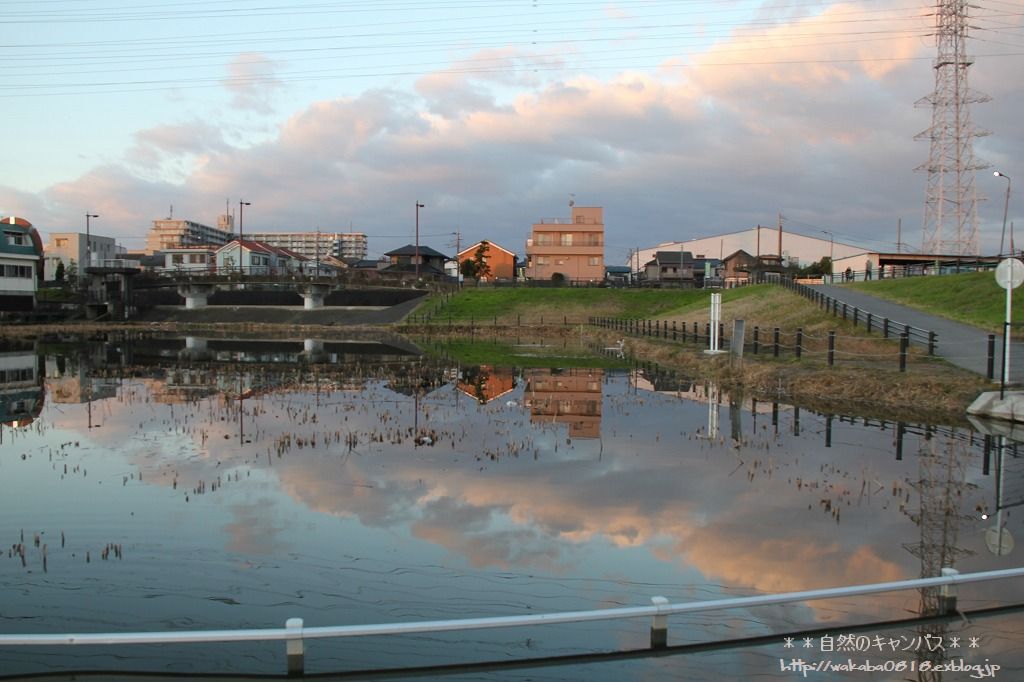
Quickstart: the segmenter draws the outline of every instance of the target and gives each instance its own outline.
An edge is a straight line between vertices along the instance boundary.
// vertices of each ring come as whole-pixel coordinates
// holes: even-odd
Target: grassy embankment
[[[941,412],[959,417],[967,404],[988,385],[981,378],[914,351],[906,374],[898,371],[896,345],[825,313],[805,299],[779,287],[767,285],[723,291],[723,317],[728,335],[733,319],[745,319],[748,343],[754,326],[760,327],[762,344],[769,338],[772,327],[781,328],[783,346],[793,346],[797,327],[803,329],[805,353],[799,362],[785,349],[778,360],[763,353],[754,359],[749,352],[741,363],[727,357],[707,358],[700,345],[647,338],[625,337],[627,354],[697,377],[711,377],[736,390],[810,404],[818,409],[861,407],[861,411],[888,416],[894,408],[907,415]],[[554,361],[575,364],[571,357],[583,354],[557,348],[568,343],[552,343],[546,352],[517,348],[518,338],[534,332],[565,339],[585,336],[585,342],[602,346],[612,345],[623,333],[579,326],[591,316],[649,319],[670,323],[699,323],[701,334],[708,318],[709,292],[601,289],[472,289],[450,297],[427,300],[416,312],[429,320],[418,329],[445,333],[450,323],[455,331],[444,343],[448,353],[465,362],[489,362],[493,364],[549,364]],[[838,333],[836,365],[829,368],[825,361],[825,342],[830,329]],[[465,332],[471,325],[480,341],[467,340]]]
[[[912,307],[923,311],[983,328],[991,332],[1001,333],[1005,314],[1005,291],[996,283],[993,272],[976,272],[936,277],[918,277],[850,283],[845,286]]]

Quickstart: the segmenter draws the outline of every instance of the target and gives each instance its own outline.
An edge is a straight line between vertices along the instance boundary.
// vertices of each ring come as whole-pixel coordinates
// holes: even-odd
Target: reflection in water
[[[290,341],[150,339],[41,348],[49,397],[30,428],[4,428],[0,452],[0,547],[24,544],[26,552],[0,556],[0,588],[5,596],[0,632],[279,627],[287,617],[304,617],[308,626],[495,615],[647,604],[654,594],[681,601],[912,578],[952,565],[964,572],[1013,566],[1016,553],[986,551],[987,514],[1001,513],[1000,526],[1019,535],[1020,521],[1009,501],[1023,499],[1024,474],[1014,445],[989,466],[992,440],[969,428],[900,424],[813,412],[725,393],[711,383],[689,381],[645,367],[629,372],[460,367],[426,358],[402,340]],[[516,633],[484,633],[316,646],[322,669],[558,653],[643,645],[649,623],[623,622]],[[671,636],[690,641],[775,632],[795,624],[835,625],[933,608],[933,594],[871,598],[674,619]],[[690,679],[771,677],[784,650],[729,654],[686,668]],[[232,657],[203,660],[203,670],[277,672],[274,656],[254,644]],[[198,655],[174,649],[91,654],[89,666],[132,667]],[[673,677],[673,664],[651,659],[631,670],[593,668],[565,675],[570,679]],[[1024,586],[1002,584],[961,587],[961,603],[972,606],[1024,599]],[[81,668],[77,651],[56,654],[18,653],[9,664],[22,671]],[[981,630],[984,646],[975,656],[1020,665],[1011,638]],[[101,554],[107,546],[118,546],[117,558]]]
[[[549,369],[529,369],[524,372],[526,382],[525,405],[530,411],[532,421],[536,423],[558,423],[568,425],[569,436],[573,438],[599,438],[601,430],[602,392],[603,371],[599,369],[586,369],[568,368],[555,370]]]
[[[0,349],[0,424],[12,428],[20,428],[29,425],[39,416],[44,404],[44,394],[38,356],[33,345],[15,344]]]

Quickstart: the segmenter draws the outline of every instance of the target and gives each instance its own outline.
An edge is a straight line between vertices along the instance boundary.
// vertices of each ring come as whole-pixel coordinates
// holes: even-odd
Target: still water
[[[642,606],[658,595],[679,602],[897,580],[935,574],[943,564],[967,572],[1019,566],[1024,470],[1014,442],[1002,450],[976,426],[900,423],[825,414],[726,394],[707,382],[686,381],[645,366],[627,370],[468,367],[428,356],[402,338],[351,338],[341,341],[153,338],[38,343],[0,351],[0,633],[78,633],[282,627],[287,618],[302,617],[308,626],[399,622]],[[309,642],[306,671],[316,672],[562,655],[647,646],[650,622],[645,619],[459,633]],[[125,647],[0,647],[0,674],[85,670],[280,673],[285,669],[283,642]],[[783,665],[827,658],[820,635],[794,649],[780,637],[758,646],[677,657],[484,674],[485,679],[790,679],[803,677]],[[913,616],[922,609],[920,592],[670,618],[670,645],[829,627]],[[836,661],[951,661],[1002,666],[998,679],[1021,679],[1024,617],[1012,614],[996,619],[928,627],[928,645],[943,637],[942,651],[921,651],[922,629],[880,629],[865,633],[887,644],[834,654]],[[1018,580],[960,587],[960,607],[966,609],[1024,601],[1024,585]],[[814,673],[817,679],[919,679],[918,673]],[[947,672],[938,679],[971,679],[968,672]]]

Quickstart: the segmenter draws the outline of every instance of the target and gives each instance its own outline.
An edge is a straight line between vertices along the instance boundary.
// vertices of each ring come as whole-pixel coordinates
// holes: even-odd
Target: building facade
[[[562,279],[578,283],[598,283],[605,277],[603,207],[582,207],[572,206],[569,223],[564,223],[557,219],[542,221],[533,225],[526,247],[527,262],[524,275],[529,279],[539,280]]]
[[[89,233],[87,246],[85,233],[67,232],[65,233],[51,233],[44,249],[44,280],[55,281],[59,264],[63,263],[66,272],[74,264],[79,274],[83,274],[89,260],[93,263],[120,258],[124,256],[124,250],[117,246],[114,238]]]
[[[40,236],[30,222],[21,218],[8,217],[2,219],[2,238],[0,238],[0,311],[24,311],[34,309],[42,268],[43,247]]]
[[[481,277],[479,281],[511,280],[515,278],[516,254],[488,240],[483,240],[464,249],[457,254],[456,259],[460,265],[467,260],[473,261],[480,246],[486,242],[487,246],[485,252],[484,259],[489,269],[489,274]]]
[[[151,254],[169,249],[182,247],[204,245],[223,246],[236,237],[231,230],[209,226],[189,220],[171,219],[159,219],[154,221],[147,236],[146,253]],[[230,221],[220,221],[226,227],[230,226]]]
[[[341,233],[309,231],[305,232],[259,232],[245,235],[246,238],[283,248],[313,260],[330,256],[339,258],[360,260],[366,257],[367,249],[367,239],[365,233]]]
[[[758,226],[750,229],[682,241],[668,242],[634,251],[626,264],[635,273],[644,269],[646,263],[652,260],[658,251],[690,251],[696,259],[708,258],[724,260],[725,256],[741,250],[755,257],[769,254],[780,255],[784,266],[806,267],[826,257],[837,259],[864,253],[865,248],[835,241],[826,232],[820,237],[803,235],[783,230],[779,231],[778,227]]]

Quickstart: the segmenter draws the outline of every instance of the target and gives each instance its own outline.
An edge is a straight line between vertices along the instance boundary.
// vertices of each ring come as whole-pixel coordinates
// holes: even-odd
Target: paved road
[[[989,332],[976,327],[943,318],[849,288],[835,285],[814,285],[815,289],[863,310],[901,323],[936,332],[938,340],[936,353],[951,363],[984,376],[987,371],[987,339]],[[1010,382],[1024,382],[1024,343],[1016,341],[1010,345],[1011,359]],[[997,334],[995,371],[996,377],[1000,376],[1002,365],[1002,336]]]

